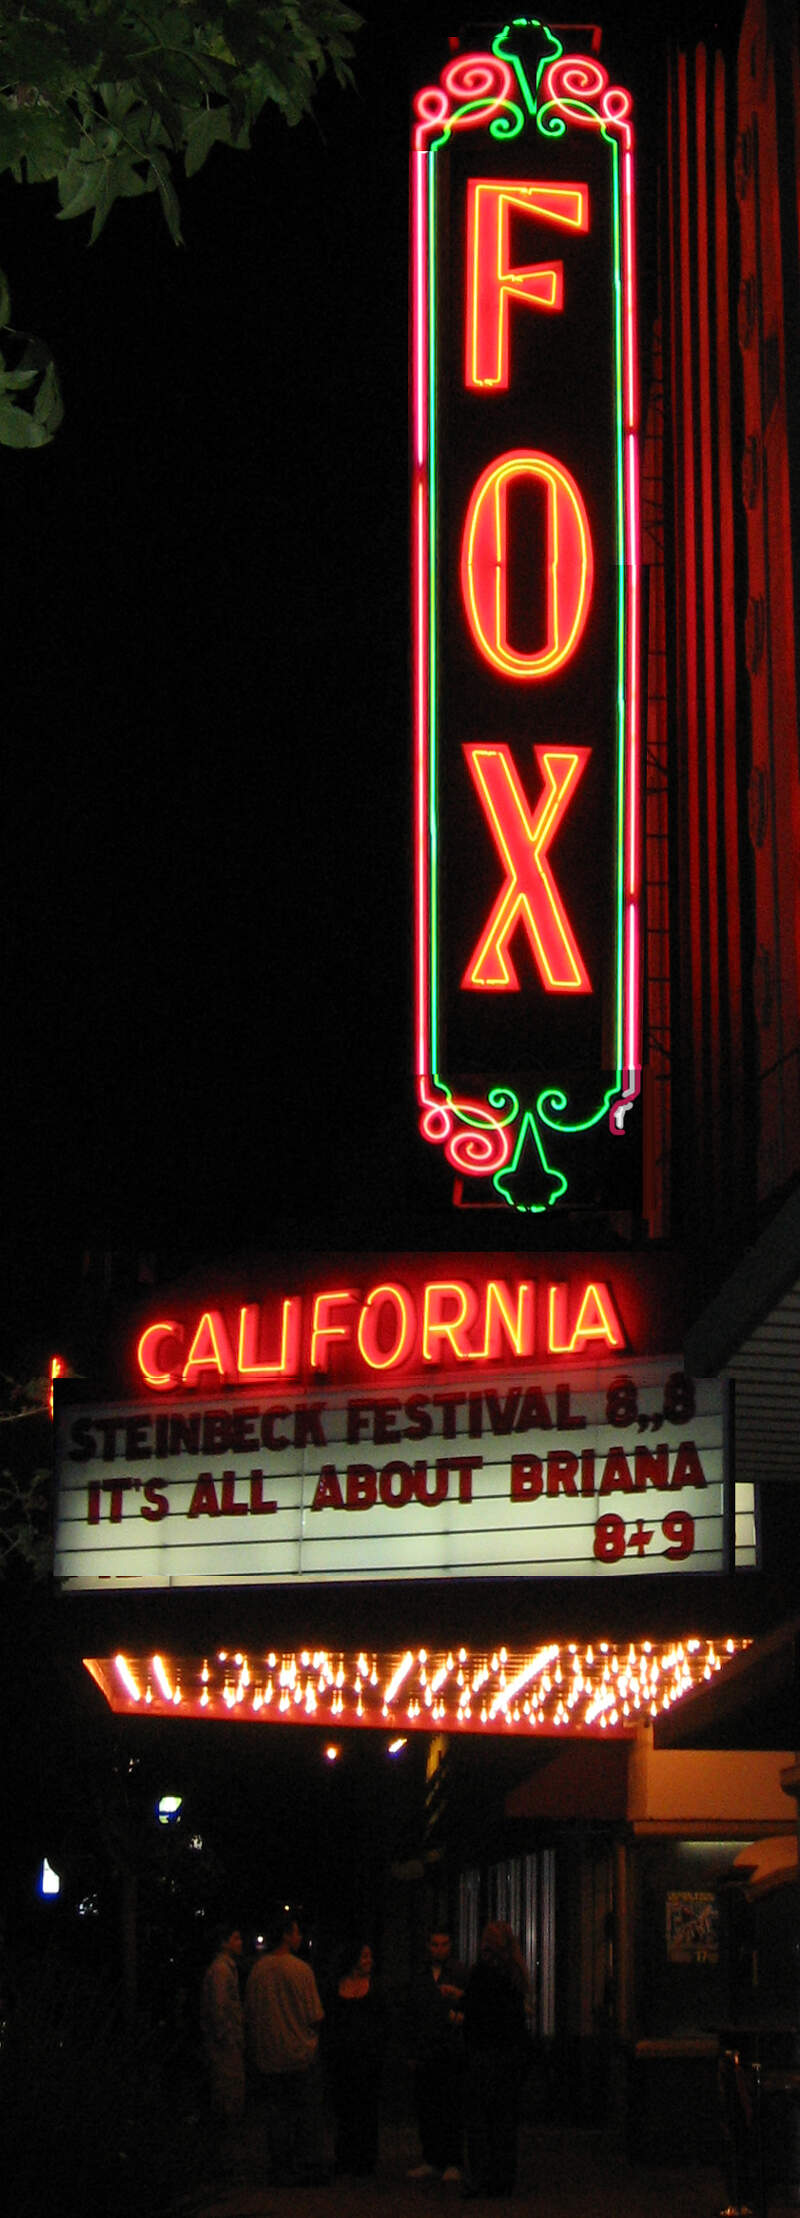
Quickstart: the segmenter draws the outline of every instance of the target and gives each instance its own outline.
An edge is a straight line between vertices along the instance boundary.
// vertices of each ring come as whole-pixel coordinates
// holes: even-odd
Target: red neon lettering
[[[202,1371],[215,1370],[221,1379],[233,1380],[235,1376],[235,1363],[227,1329],[220,1310],[209,1310],[201,1316],[183,1372],[183,1380],[186,1385],[195,1385]]]
[[[311,1369],[327,1369],[329,1362],[329,1344],[331,1340],[348,1338],[350,1331],[350,1323],[330,1323],[329,1312],[335,1305],[352,1304],[358,1297],[351,1288],[317,1295],[314,1304],[310,1352]]]
[[[176,1386],[181,1380],[180,1366],[167,1370],[160,1367],[160,1346],[164,1339],[171,1338],[179,1344],[183,1341],[182,1327],[173,1321],[160,1321],[147,1327],[141,1335],[137,1349],[137,1360],[143,1375],[149,1386],[161,1390]]]
[[[565,1337],[567,1329],[566,1302],[567,1288],[563,1285],[552,1284],[548,1290],[548,1349],[550,1353],[569,1354],[582,1351],[591,1340],[603,1340],[611,1348],[625,1347],[625,1336],[609,1288],[605,1282],[588,1282],[583,1290],[571,1337]]]
[[[586,621],[592,592],[593,560],[590,527],[582,497],[572,475],[551,456],[532,450],[512,450],[485,468],[470,497],[462,540],[461,577],[463,601],[472,636],[481,655],[503,675],[519,680],[536,680],[553,675],[574,653]],[[544,645],[532,651],[516,650],[507,637],[508,559],[507,499],[510,487],[525,482],[544,487],[547,501],[547,637]]]
[[[296,1372],[298,1367],[301,1306],[298,1297],[283,1300],[282,1306],[280,1355],[276,1361],[257,1361],[259,1318],[259,1305],[245,1305],[240,1310],[237,1368],[241,1378],[265,1378]]]
[[[510,262],[510,220],[513,212],[584,232],[589,228],[588,187],[480,179],[468,181],[467,246],[466,384],[468,388],[508,388],[509,304],[516,300],[549,313],[560,310],[563,304],[563,264],[559,261],[516,268]]]
[[[534,1288],[532,1282],[518,1281],[516,1297],[516,1311],[511,1290],[506,1281],[490,1279],[486,1284],[485,1299],[485,1327],[484,1342],[481,1348],[470,1351],[474,1360],[498,1359],[503,1353],[503,1336],[517,1357],[532,1354],[534,1340]]]
[[[445,1343],[457,1360],[468,1359],[472,1353],[466,1336],[476,1317],[478,1304],[474,1289],[464,1281],[426,1283],[424,1295],[422,1350],[424,1362],[444,1361]]]
[[[532,816],[510,750],[504,743],[465,745],[467,762],[507,875],[461,983],[464,989],[519,990],[519,981],[507,946],[518,925],[524,926],[545,990],[552,992],[590,992],[592,986],[545,855],[592,751],[586,748],[536,747],[534,752],[545,786]]]
[[[590,1340],[599,1339],[616,1348],[624,1346],[624,1336],[608,1288],[600,1283],[590,1282],[585,1290],[573,1334],[572,1347],[583,1349]]]
[[[371,1289],[360,1315],[357,1336],[359,1349],[363,1359],[370,1368],[378,1370],[387,1369],[401,1363],[409,1351],[413,1336],[415,1319],[413,1303],[406,1289],[399,1285],[390,1283]],[[386,1308],[395,1310],[394,1340],[388,1349],[381,1344],[380,1328]]]

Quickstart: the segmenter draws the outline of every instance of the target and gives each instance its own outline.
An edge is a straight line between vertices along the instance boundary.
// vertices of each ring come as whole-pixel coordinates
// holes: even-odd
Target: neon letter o
[[[389,1369],[402,1362],[407,1354],[413,1339],[415,1327],[415,1311],[410,1295],[405,1288],[388,1282],[371,1290],[361,1311],[358,1326],[358,1346],[363,1359],[370,1368],[378,1370]],[[390,1347],[382,1346],[379,1336],[379,1323],[387,1307],[395,1311],[395,1337]]]
[[[472,491],[463,531],[461,566],[462,596],[472,636],[482,656],[502,674],[522,681],[551,676],[574,653],[587,619],[592,590],[593,562],[590,528],[582,496],[572,475],[550,455],[522,448],[504,453],[485,469]],[[531,652],[516,651],[507,637],[507,596],[508,550],[507,505],[509,486],[527,480],[544,486],[547,502],[547,638],[544,646]]]

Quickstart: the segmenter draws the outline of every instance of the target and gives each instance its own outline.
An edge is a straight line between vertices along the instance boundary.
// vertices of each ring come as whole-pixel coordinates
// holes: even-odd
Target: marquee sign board
[[[577,1385],[558,1375],[546,1385],[504,1375],[489,1388],[386,1394],[308,1393],[229,1405],[176,1398],[156,1414],[152,1403],[97,1404],[88,1399],[59,1413],[56,1575],[65,1586],[254,1584],[412,1578],[717,1571],[728,1567],[725,1527],[723,1428],[720,1383],[687,1379],[675,1358],[583,1372]],[[738,1561],[753,1562],[742,1524]]]
[[[255,1301],[252,1286],[201,1300],[183,1294],[140,1319],[128,1353],[128,1388],[91,1394],[79,1380],[55,1382],[58,1507],[54,1571],[64,1587],[273,1584],[530,1575],[548,1577],[726,1569],[755,1561],[752,1488],[730,1508],[720,1382],[686,1378],[679,1358],[645,1353],[659,1280],[644,1258],[541,1258],[536,1276],[519,1275],[520,1257],[459,1258],[388,1257],[310,1278],[302,1274]]]
[[[594,54],[573,54],[541,23],[516,20],[499,31],[490,52],[459,54],[415,100],[412,146],[412,502],[416,870],[416,1077],[422,1135],[443,1149],[464,1194],[539,1213],[561,1202],[630,1203],[636,1141],[622,1145],[640,1084],[639,599],[634,161],[630,95],[612,84]]]

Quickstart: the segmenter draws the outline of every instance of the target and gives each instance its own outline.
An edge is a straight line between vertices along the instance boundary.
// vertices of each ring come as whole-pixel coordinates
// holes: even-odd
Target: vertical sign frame
[[[421,1133],[443,1149],[461,1194],[535,1213],[575,1202],[574,1165],[594,1147],[596,1192],[597,1133],[623,1139],[641,1075],[639,576],[638,402],[632,102],[592,55],[566,53],[554,32],[519,20],[499,31],[490,53],[458,55],[415,100],[412,148],[412,581],[415,816],[415,1073]],[[605,322],[613,422],[606,508],[595,498],[591,529],[575,471],[539,444],[535,382],[514,395],[514,356],[533,324],[544,361],[547,321],[564,309],[565,226],[591,233],[594,188],[583,184],[589,135],[607,166],[606,234],[613,256]],[[519,619],[505,557],[521,530],[507,519],[527,480],[548,523],[543,555],[546,649],[538,653],[511,638]],[[587,966],[570,919],[573,886],[586,876],[586,816],[567,872],[570,812],[587,763],[586,791],[602,809],[603,923]],[[476,395],[473,420],[489,424],[489,463],[452,489],[448,433],[453,420],[455,270],[461,274],[461,379]],[[591,601],[589,635],[606,625],[607,751],[575,743],[575,684]],[[454,881],[469,873],[477,854],[483,874],[482,941],[470,926],[453,965]],[[490,1000],[512,1049],[507,1064],[470,1049],[470,1025],[486,1028]],[[476,359],[478,239],[490,243],[488,324]],[[447,165],[465,134],[470,176],[460,207]],[[458,846],[446,823],[455,779],[461,813]],[[573,1056],[585,1010],[591,1014],[591,1049]],[[492,423],[507,431],[505,450],[492,454]],[[459,1032],[458,996],[467,1011],[454,1059],[448,1040]],[[484,727],[469,725],[482,686]],[[593,702],[586,702],[581,737],[592,732]],[[510,711],[514,746],[497,738]],[[516,409],[517,438],[508,444],[509,404]],[[453,252],[453,207],[463,236]],[[498,350],[491,360],[493,310]]]

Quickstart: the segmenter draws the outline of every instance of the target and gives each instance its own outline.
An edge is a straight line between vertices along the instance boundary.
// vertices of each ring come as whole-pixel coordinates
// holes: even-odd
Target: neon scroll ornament
[[[535,20],[516,20],[498,33],[491,52],[459,55],[415,100],[412,146],[412,575],[415,796],[415,1068],[421,1131],[456,1172],[456,1198],[540,1213],[615,1176],[641,1077],[638,393],[631,102],[593,55],[565,54],[557,35]]]

